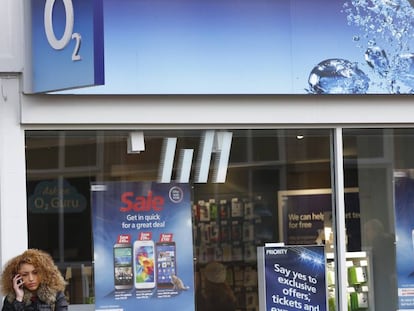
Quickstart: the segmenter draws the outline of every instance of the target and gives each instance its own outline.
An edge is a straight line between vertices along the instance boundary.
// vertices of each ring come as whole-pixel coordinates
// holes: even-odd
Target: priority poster
[[[93,227],[95,283],[95,310],[115,311],[158,310],[168,310],[173,304],[175,309],[183,311],[194,311],[194,286],[190,191],[188,184],[161,184],[154,182],[106,182],[93,184],[91,188]]]
[[[324,250],[324,246],[295,246],[268,246],[264,247],[264,265],[265,295],[266,311],[277,311],[304,310],[323,311],[327,310],[326,301],[326,263]]]

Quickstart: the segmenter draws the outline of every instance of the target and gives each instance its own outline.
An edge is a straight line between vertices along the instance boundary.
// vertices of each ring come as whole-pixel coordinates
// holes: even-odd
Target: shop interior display
[[[350,252],[346,253],[346,264],[348,276],[347,298],[348,300],[348,311],[369,310],[375,310],[373,284],[374,285],[371,259],[368,252],[364,251],[365,252]],[[335,267],[333,257],[333,253],[327,253],[327,274],[328,300],[329,310],[332,311],[336,310],[335,303]]]
[[[203,285],[203,270],[207,263],[214,261],[221,262],[227,266],[227,281],[231,286],[237,298],[238,304],[238,310],[257,311],[259,306],[257,275],[257,247],[274,240],[275,236],[272,224],[274,220],[272,208],[259,196],[252,200],[235,197],[215,199],[211,198],[197,200],[193,204],[193,236],[195,244],[196,272]],[[348,252],[346,258],[348,273],[348,297],[349,311],[366,310],[374,310],[373,285],[373,274],[371,270],[370,258],[367,252]],[[335,274],[331,240],[332,236],[329,225],[322,231],[329,236],[325,238],[325,248],[327,252],[327,292],[329,310],[335,310]]]
[[[213,199],[198,200],[193,205],[193,235],[195,242],[196,271],[201,279],[203,285],[203,270],[206,264],[213,261],[221,262],[227,266],[227,281],[230,285],[237,298],[238,310],[258,311],[257,278],[257,246],[273,239],[274,235],[271,224],[273,215],[270,208],[260,196],[252,200],[234,197],[224,198],[219,200]]]

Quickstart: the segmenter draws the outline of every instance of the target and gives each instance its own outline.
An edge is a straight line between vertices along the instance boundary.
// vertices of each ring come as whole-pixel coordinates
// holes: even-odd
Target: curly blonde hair
[[[11,259],[5,264],[1,277],[1,292],[5,295],[14,291],[12,281],[13,277],[18,273],[22,264],[30,264],[35,267],[41,277],[41,283],[45,286],[57,291],[65,291],[66,283],[60,271],[59,271],[52,258],[49,254],[41,250],[35,249],[29,249],[21,254]]]

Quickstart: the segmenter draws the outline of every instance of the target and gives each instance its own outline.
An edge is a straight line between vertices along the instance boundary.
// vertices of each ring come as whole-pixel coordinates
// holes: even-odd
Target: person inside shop
[[[200,274],[201,273],[200,271],[196,271],[195,274],[195,297],[196,307],[196,311],[205,311],[206,305],[206,301],[205,296],[203,291],[204,291]]]
[[[204,311],[232,311],[236,310],[236,299],[232,289],[226,280],[227,278],[227,272],[226,267],[222,264],[218,262],[209,262],[206,266],[203,272],[204,278],[203,298],[202,300],[205,305],[200,308]]]
[[[385,231],[383,223],[378,219],[375,218],[368,221],[364,224],[364,229],[367,245],[371,251],[373,268],[374,293],[375,301],[375,311],[383,311],[396,310],[397,303],[395,298],[397,294],[396,291],[396,282],[395,269],[396,265],[395,258],[395,237]],[[395,289],[395,293],[390,292]]]
[[[53,261],[52,257],[47,253],[43,251],[35,249],[28,249],[21,254],[11,259],[4,265],[1,277],[1,292],[5,297],[3,303],[2,311],[45,311],[49,310],[54,311],[68,311],[68,303],[64,293],[66,283],[62,275]]]

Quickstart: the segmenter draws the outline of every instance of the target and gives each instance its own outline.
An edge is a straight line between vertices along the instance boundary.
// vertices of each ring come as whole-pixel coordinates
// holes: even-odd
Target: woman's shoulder
[[[59,291],[56,296],[56,307],[55,311],[66,311],[68,308],[69,304],[64,293],[65,292]]]
[[[65,298],[65,293],[62,291],[57,291],[56,296],[56,298],[63,298],[61,297]]]
[[[63,304],[68,305],[68,303],[64,292],[62,291],[58,291],[56,295],[56,301],[57,303],[61,303],[63,306]]]

